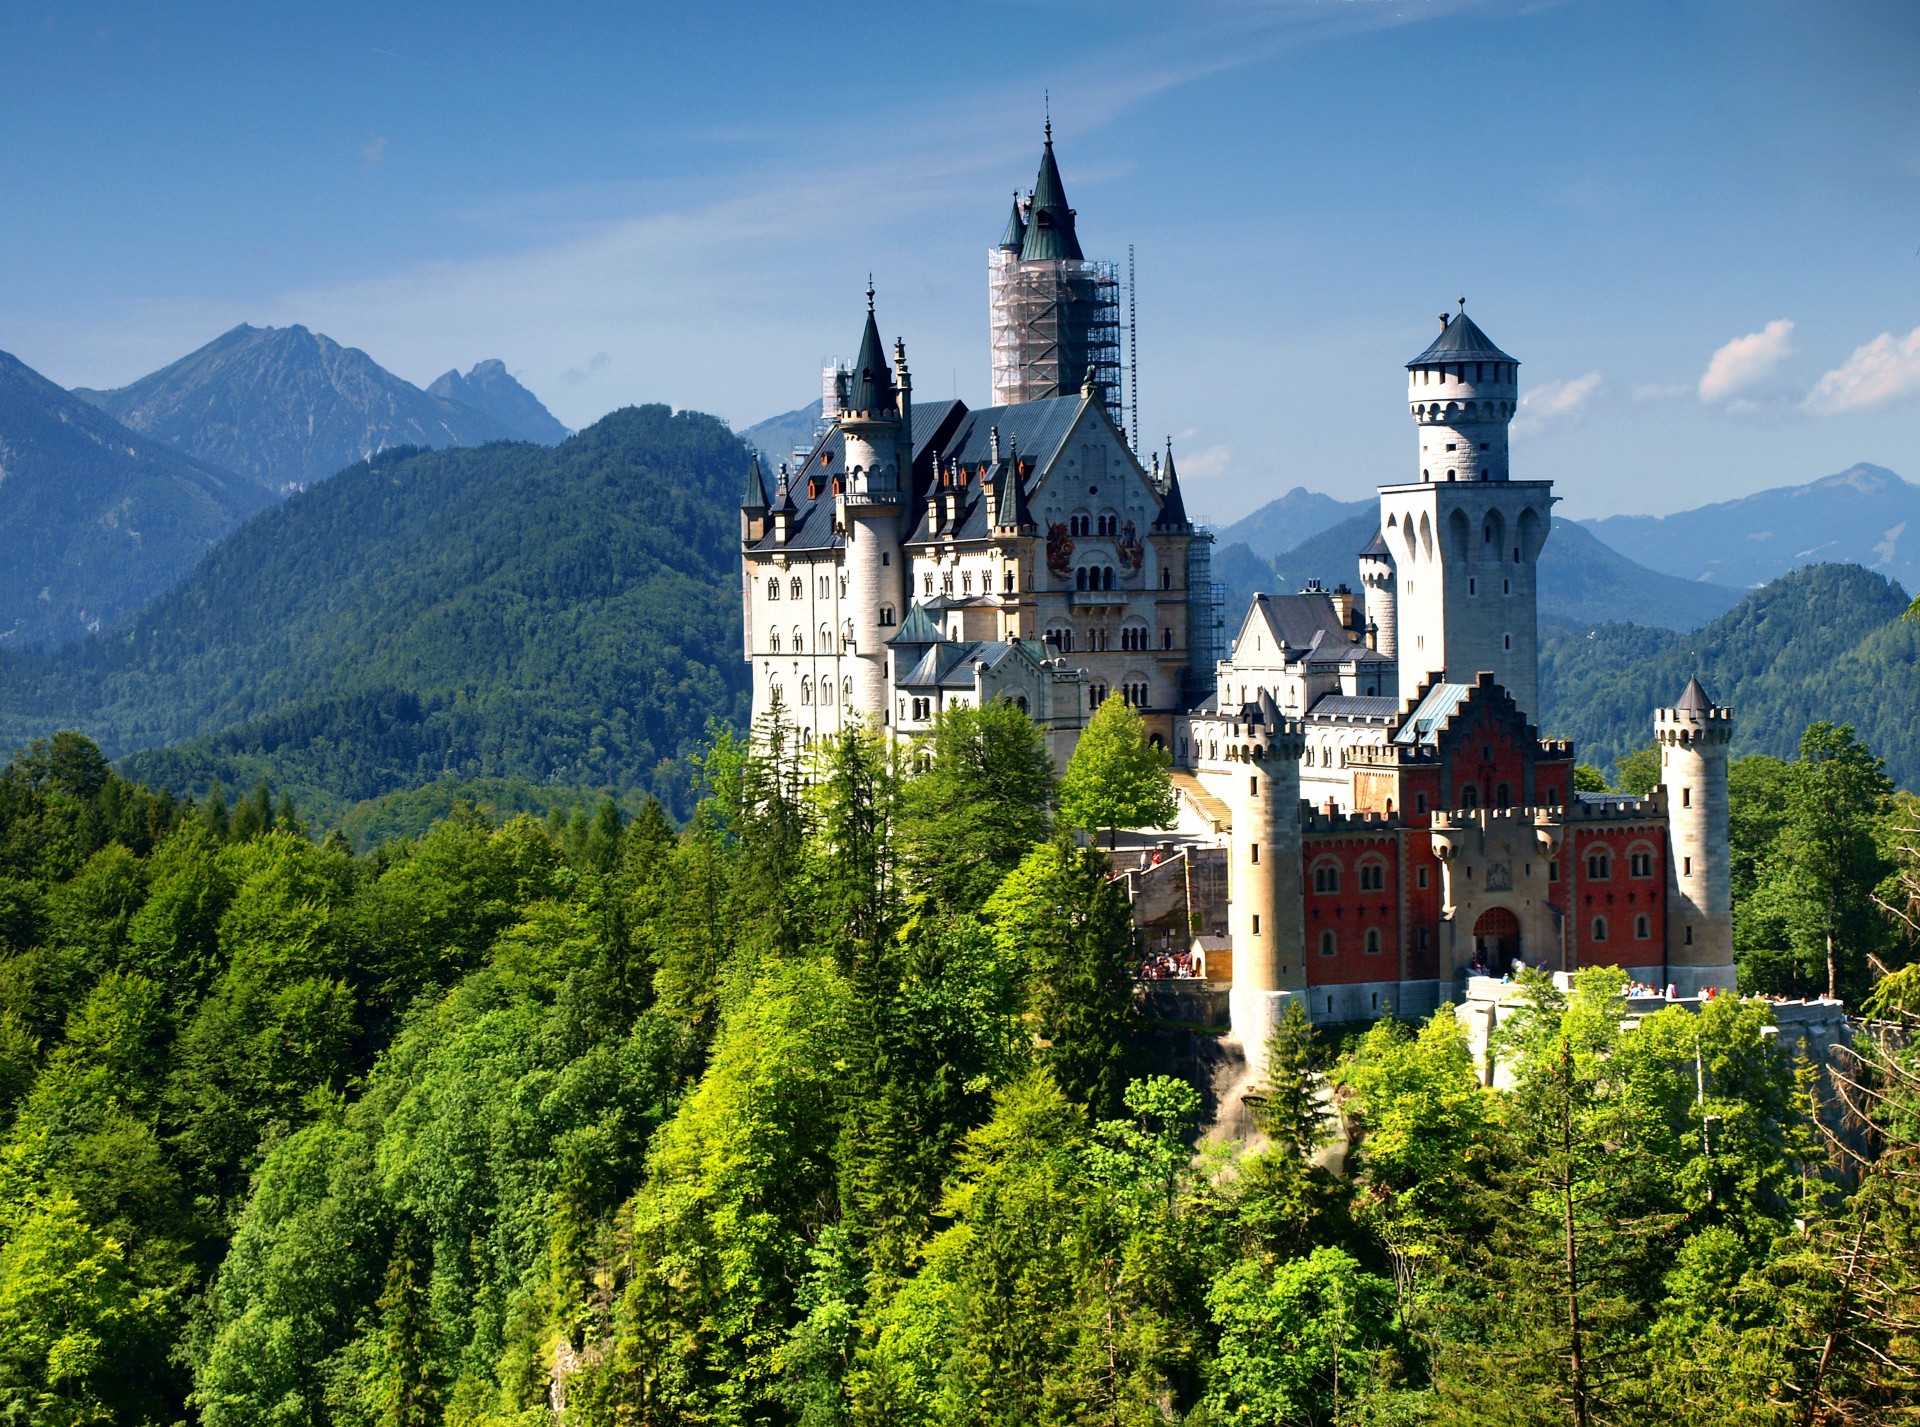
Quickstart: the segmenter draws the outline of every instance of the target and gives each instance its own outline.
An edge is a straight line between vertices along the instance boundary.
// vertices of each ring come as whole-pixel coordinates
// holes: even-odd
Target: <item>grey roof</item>
[[[758,451],[753,451],[751,455],[746,487],[742,503],[742,510],[763,512],[768,509],[768,498]]]
[[[1166,492],[1161,509],[1153,523],[1155,528],[1169,529],[1187,526],[1189,522],[1177,476],[1169,436],[1166,447],[1164,473]]]
[[[971,688],[975,677],[974,664],[984,664],[990,671],[1013,654],[1016,649],[1022,649],[1037,662],[1044,656],[1032,641],[980,641],[976,642],[944,642],[930,647],[909,672],[900,678],[899,685],[906,688]]]
[[[1019,194],[1015,192],[1008,222],[998,245],[1001,249],[1017,252],[1023,248],[1026,231],[1026,224],[1022,216]]]
[[[1437,743],[1439,731],[1474,692],[1475,685],[1440,682],[1432,685],[1396,733],[1394,739],[1397,744],[1432,747]]]
[[[1385,541],[1383,531],[1377,527],[1372,539],[1365,548],[1358,552],[1359,558],[1371,558],[1384,559],[1391,563],[1393,559],[1391,549]]]
[[[1690,678],[1684,691],[1673,707],[1677,711],[1696,713],[1709,712],[1715,707],[1696,675]]]
[[[866,413],[896,410],[897,406],[891,371],[878,330],[872,303],[872,289],[868,293],[868,309],[858,357],[853,366],[846,405],[850,412]]]
[[[1494,361],[1513,362],[1517,361],[1497,347],[1463,310],[1449,319],[1445,327],[1426,350],[1406,364],[1408,368],[1466,361]]]
[[[1389,696],[1356,696],[1329,694],[1316,701],[1309,711],[1309,718],[1368,719],[1393,719],[1400,713],[1401,704],[1397,698]]]
[[[1067,203],[1053,150],[1049,121],[1040,165],[1027,215],[1027,224],[1021,256],[1023,260],[1084,259],[1075,231],[1075,215]]]
[[[1345,662],[1355,652],[1372,653],[1351,640],[1334,609],[1330,593],[1317,591],[1290,595],[1256,595],[1254,605],[1263,612],[1274,635],[1284,642],[1292,659],[1306,658],[1312,662],[1337,664]]]
[[[914,509],[915,522],[906,539],[912,543],[950,532],[960,539],[987,539],[1006,506],[1013,458],[1016,451],[1027,469],[1013,514],[1025,514],[1024,525],[1034,523],[1026,498],[1061,451],[1086,400],[1079,396],[1063,396],[1004,406],[965,410],[939,448],[941,461],[960,467],[969,478],[959,490],[960,508],[956,524],[946,524],[943,508],[937,532],[927,524],[924,494]],[[996,429],[1000,451],[999,463],[993,461]],[[993,494],[1000,489],[1000,510],[994,509]],[[920,421],[916,407],[915,430],[917,435]]]
[[[897,633],[887,640],[888,645],[905,646],[938,644],[943,638],[940,628],[923,606],[917,603],[909,606],[908,612]]]

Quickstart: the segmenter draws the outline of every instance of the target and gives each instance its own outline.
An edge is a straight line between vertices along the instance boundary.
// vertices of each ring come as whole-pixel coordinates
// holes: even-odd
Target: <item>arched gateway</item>
[[[1483,913],[1475,924],[1473,934],[1476,960],[1495,972],[1504,971],[1521,952],[1521,930],[1519,920],[1511,910],[1495,906]]]

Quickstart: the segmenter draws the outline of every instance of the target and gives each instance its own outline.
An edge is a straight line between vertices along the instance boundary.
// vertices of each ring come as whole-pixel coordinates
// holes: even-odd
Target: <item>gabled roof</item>
[[[1047,127],[1042,159],[1029,206],[1028,219],[1021,255],[1023,260],[1084,259],[1075,233],[1074,214],[1067,204],[1053,149],[1049,122]]]
[[[896,412],[897,404],[891,371],[878,330],[873,307],[873,292],[868,290],[868,309],[859,352],[850,375],[847,410],[853,413]]]
[[[1673,707],[1677,711],[1694,713],[1711,712],[1715,706],[1696,676],[1691,676],[1684,691]]]
[[[1035,524],[1026,493],[1026,480],[1019,474],[1017,452],[1004,464],[995,484],[998,501],[993,523],[997,528],[1010,529],[1032,528]]]
[[[1448,319],[1444,328],[1426,350],[1406,364],[1409,369],[1429,365],[1485,360],[1511,362],[1517,361],[1498,348],[1463,310]]]
[[[1475,685],[1440,682],[1431,685],[1394,736],[1395,744],[1431,747],[1437,745],[1439,733],[1449,719],[1464,705],[1474,692]]]
[[[886,641],[889,645],[900,646],[932,645],[941,642],[943,638],[940,628],[923,606],[917,603],[911,604],[898,632]]]
[[[1023,248],[1027,226],[1022,216],[1019,194],[1015,192],[1008,222],[998,245],[1000,249],[1018,252]]]
[[[1304,659],[1323,664],[1342,664],[1359,654],[1374,654],[1384,662],[1391,662],[1353,641],[1335,611],[1329,592],[1309,592],[1291,596],[1256,595],[1234,643],[1234,658],[1254,665],[1280,661],[1279,646],[1284,643],[1289,663]],[[1266,644],[1259,650],[1240,648],[1258,619]]]
[[[897,683],[904,688],[971,688],[975,680],[975,664],[982,664],[991,671],[1019,651],[1036,665],[1044,658],[1040,648],[1031,641],[981,641],[977,642],[945,642],[931,647]]]

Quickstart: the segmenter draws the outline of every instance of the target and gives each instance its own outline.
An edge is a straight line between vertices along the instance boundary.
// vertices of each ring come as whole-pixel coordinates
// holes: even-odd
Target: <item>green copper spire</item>
[[[1033,528],[1035,524],[1024,490],[1024,482],[1021,475],[1016,440],[1012,445],[1012,453],[1001,474],[994,523],[997,528]]]
[[[749,512],[764,513],[768,508],[768,498],[758,451],[753,450],[751,456],[745,492],[742,502],[742,509]]]
[[[1022,260],[1084,259],[1075,233],[1073,210],[1068,206],[1053,149],[1049,119],[1047,125],[1042,160],[1031,198],[1022,253]]]
[[[870,282],[867,291],[868,310],[858,357],[852,370],[845,410],[852,413],[897,413],[897,405],[891,371],[877,326],[873,305],[874,291]]]
[[[1006,228],[998,245],[1000,249],[1018,253],[1024,246],[1027,227],[1022,214],[1019,196],[1016,191],[1013,198],[1012,207]]]

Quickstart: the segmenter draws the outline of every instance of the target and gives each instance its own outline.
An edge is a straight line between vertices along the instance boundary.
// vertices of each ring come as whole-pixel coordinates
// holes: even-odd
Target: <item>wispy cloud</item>
[[[383,135],[371,138],[361,146],[360,152],[364,165],[369,169],[377,167],[383,162],[389,143],[389,137]]]
[[[1549,426],[1578,418],[1603,384],[1602,373],[1593,371],[1579,377],[1563,381],[1546,383],[1523,395],[1512,429],[1520,435],[1535,434]]]
[[[1813,414],[1829,415],[1875,408],[1920,397],[1920,326],[1900,339],[1889,331],[1856,349],[1843,364],[1821,375],[1804,402],[1805,409]]]
[[[1716,350],[1698,384],[1700,401],[1711,404],[1726,403],[1764,383],[1794,351],[1790,341],[1795,323],[1785,318],[1770,321],[1762,330],[1733,339]]]

